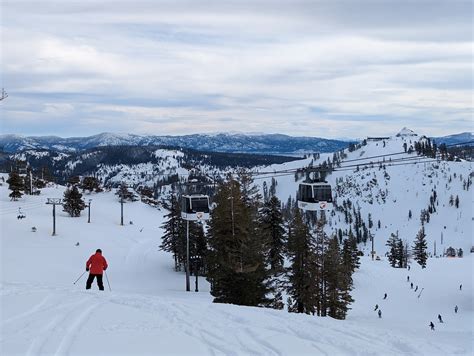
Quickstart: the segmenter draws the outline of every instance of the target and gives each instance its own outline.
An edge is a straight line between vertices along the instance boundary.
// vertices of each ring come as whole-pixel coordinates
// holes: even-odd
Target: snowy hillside
[[[203,173],[212,176],[236,169],[240,167],[251,168],[272,164],[292,161],[299,158],[284,156],[195,151],[188,149],[182,149],[158,146],[110,146],[94,148],[90,150],[67,154],[61,152],[45,150],[26,150],[19,153],[12,154],[3,159],[0,156],[0,171],[9,172],[13,166],[22,169],[30,168],[37,176],[50,175],[56,182],[65,182],[72,176],[95,176],[106,186],[113,185],[120,181],[132,186],[150,186],[168,184],[168,180],[177,180],[177,174],[187,178],[190,169],[197,169]]]
[[[367,222],[369,213],[374,224],[371,232],[375,237],[375,248],[379,255],[383,255],[387,249],[385,244],[391,233],[399,232],[399,237],[409,242],[413,241],[421,225],[420,220],[421,210],[427,210],[434,190],[437,196],[436,209],[430,216],[430,220],[425,226],[430,252],[434,254],[434,243],[437,242],[437,255],[441,255],[447,247],[460,248],[467,253],[474,244],[473,200],[472,188],[466,189],[467,180],[472,181],[473,173],[473,166],[471,162],[451,162],[417,158],[416,153],[404,153],[403,143],[407,143],[408,148],[422,138],[415,136],[408,130],[403,130],[401,134],[382,141],[368,141],[366,145],[352,152],[346,150],[347,156],[341,163],[341,169],[327,176],[326,180],[332,184],[334,197],[340,207],[348,198],[361,213],[363,221]],[[290,195],[294,200],[301,179],[295,183],[294,173],[275,177],[278,182],[275,192],[284,203]],[[343,212],[335,211],[334,216],[329,216],[329,232],[339,229],[348,229]],[[309,164],[310,159],[269,166],[266,171],[278,171],[292,170]],[[332,154],[321,154],[320,160],[314,160],[314,166],[332,157]],[[269,185],[272,177],[265,178],[263,174],[256,180],[260,185],[264,180]],[[450,197],[459,197],[459,207],[450,204]],[[381,155],[397,154],[392,156],[381,157]],[[409,220],[410,209],[413,216]],[[382,225],[378,229],[378,220]]]
[[[410,288],[406,280],[407,270],[391,269],[385,261],[373,262],[363,257],[361,269],[355,273],[355,304],[346,321],[289,313],[282,311],[211,303],[208,284],[200,277],[199,292],[184,292],[184,274],[174,272],[172,256],[158,250],[164,211],[138,202],[125,204],[125,221],[134,223],[120,226],[120,205],[112,191],[84,197],[92,198],[91,223],[87,224],[87,213],[78,218],[72,218],[57,208],[57,236],[51,237],[52,226],[51,205],[45,205],[46,198],[62,197],[63,188],[57,185],[43,190],[41,196],[25,196],[17,202],[10,202],[5,184],[0,189],[1,245],[1,315],[0,354],[5,355],[218,355],[347,355],[364,354],[389,355],[412,354],[437,355],[455,354],[472,355],[473,319],[472,292],[472,257],[467,253],[464,259],[430,259],[428,269],[422,271],[412,264],[411,280],[424,289],[420,298]],[[107,273],[112,291],[99,292],[95,284],[90,292],[84,289],[85,278],[72,285],[84,270],[86,260],[97,248],[101,248],[110,265]],[[373,309],[377,303],[384,312],[380,320]],[[18,206],[22,209],[26,219],[17,220]],[[443,314],[444,325],[436,322],[437,313]],[[428,325],[431,320],[436,323],[436,331],[430,331]],[[459,308],[458,315],[452,310],[456,304]],[[383,293],[388,293],[387,301],[382,299]],[[462,291],[457,287],[462,283]]]

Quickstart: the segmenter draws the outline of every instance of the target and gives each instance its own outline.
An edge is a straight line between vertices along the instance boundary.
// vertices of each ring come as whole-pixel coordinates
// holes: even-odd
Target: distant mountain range
[[[264,154],[302,156],[306,153],[325,152],[332,152],[347,148],[351,142],[345,139],[341,140],[326,139],[317,137],[296,137],[280,134],[254,134],[232,133],[206,134],[198,134],[179,136],[156,136],[125,134],[102,133],[97,135],[86,137],[79,137],[63,138],[55,136],[40,136],[0,135],[0,147],[6,153],[15,153],[31,149],[51,150],[59,152],[72,153],[99,147],[110,146],[161,146],[187,148],[202,151]],[[473,140],[473,134],[467,132],[433,139],[438,143],[454,144]]]
[[[474,134],[469,132],[465,132],[463,133],[457,134],[441,137],[437,137],[433,138],[436,143],[439,144],[445,143],[447,145],[460,144],[474,141]]]
[[[43,149],[64,152],[76,152],[97,147],[110,146],[162,146],[188,148],[202,151],[288,155],[295,155],[300,156],[306,153],[325,152],[332,152],[346,148],[350,142],[341,140],[334,140],[315,137],[295,137],[279,134],[228,134],[224,133],[216,134],[197,134],[181,136],[145,136],[130,134],[123,134],[104,133],[92,136],[64,138],[53,136],[0,135],[0,145],[4,152],[14,153],[29,149]]]

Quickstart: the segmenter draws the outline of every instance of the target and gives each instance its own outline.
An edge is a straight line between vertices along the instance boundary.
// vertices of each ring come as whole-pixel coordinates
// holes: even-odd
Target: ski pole
[[[421,295],[424,289],[425,288],[422,288],[418,296],[419,299]]]
[[[111,291],[111,289],[109,281],[107,274],[106,270],[105,272],[104,270],[106,278],[108,286],[109,286],[109,290]]]
[[[84,271],[79,277],[73,284],[76,284],[83,276],[87,271]]]

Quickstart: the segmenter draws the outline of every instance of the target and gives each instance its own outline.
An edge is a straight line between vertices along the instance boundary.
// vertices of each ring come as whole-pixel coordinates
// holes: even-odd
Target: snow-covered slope
[[[434,190],[437,194],[436,212],[430,215],[430,220],[425,226],[430,252],[434,254],[434,243],[437,242],[437,255],[442,254],[447,247],[461,248],[467,253],[474,244],[473,198],[472,187],[466,189],[466,182],[473,178],[473,166],[471,162],[458,162],[436,161],[432,159],[417,159],[416,153],[404,153],[403,143],[407,143],[407,147],[413,146],[416,141],[426,139],[411,135],[407,128],[405,134],[381,141],[368,141],[366,145],[352,152],[346,152],[347,156],[341,164],[342,169],[327,176],[326,180],[332,184],[335,197],[340,207],[348,198],[356,208],[360,208],[362,218],[367,224],[369,213],[375,226],[370,231],[375,237],[376,251],[382,256],[386,250],[385,244],[391,233],[399,232],[399,237],[412,243],[421,225],[420,220],[421,210],[427,210]],[[283,202],[287,201],[289,196],[295,199],[300,179],[297,183],[292,173],[285,176],[275,176],[278,182],[276,193]],[[337,211],[335,215],[329,218],[328,233],[340,228],[344,230],[349,228],[343,213]],[[307,165],[310,159],[269,166],[266,171],[281,171],[290,170]],[[332,157],[332,154],[321,154],[320,159],[313,162],[316,165]],[[459,197],[459,209],[450,204],[450,197]],[[261,184],[265,181],[269,184],[271,179],[261,176],[255,181]],[[397,155],[383,157],[379,156],[396,153]],[[412,219],[408,218],[411,209]],[[379,219],[382,225],[378,229]]]
[[[46,198],[61,197],[64,188],[57,186],[43,189],[41,196],[27,196],[16,202],[9,202],[7,189],[5,185],[0,187],[1,257],[0,289],[1,303],[0,354],[5,355],[236,355],[354,355],[358,354],[387,355],[414,354],[437,355],[472,353],[472,267],[473,259],[469,254],[463,259],[430,259],[428,269],[421,271],[415,265],[410,272],[411,280],[425,290],[419,299],[406,282],[406,270],[391,269],[385,261],[373,262],[364,257],[360,270],[355,273],[355,302],[346,322],[265,309],[213,304],[206,281],[200,278],[199,293],[184,291],[184,274],[174,272],[171,256],[158,250],[164,211],[153,208],[140,202],[128,203],[124,207],[126,226],[120,226],[120,205],[112,191],[85,197],[92,198],[91,223],[87,224],[87,214],[75,219],[57,209],[57,236],[51,236],[52,227],[51,206],[45,204]],[[101,248],[110,265],[107,273],[112,291],[98,292],[94,284],[92,291],[84,291],[85,278],[73,284],[84,270],[86,260],[97,248]],[[436,322],[437,313],[443,314],[445,324],[436,324],[436,331],[429,331],[429,321]],[[384,316],[380,320],[372,309],[377,302],[381,307]],[[21,220],[16,219],[18,206],[27,217]],[[459,305],[459,313],[454,315],[454,305]],[[388,293],[388,300],[382,300],[383,293]],[[457,288],[462,282],[463,290]]]

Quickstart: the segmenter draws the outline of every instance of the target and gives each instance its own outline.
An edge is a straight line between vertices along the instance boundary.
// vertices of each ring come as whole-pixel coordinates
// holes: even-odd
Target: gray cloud
[[[3,83],[11,95],[2,105],[2,130],[15,133],[92,134],[101,131],[174,134],[232,130],[286,133],[300,135],[311,133],[330,137],[359,136],[361,131],[370,134],[383,134],[408,126],[434,135],[471,130],[472,104],[472,3],[468,1],[212,1],[43,1],[40,7],[33,1],[4,1],[2,28]]]

